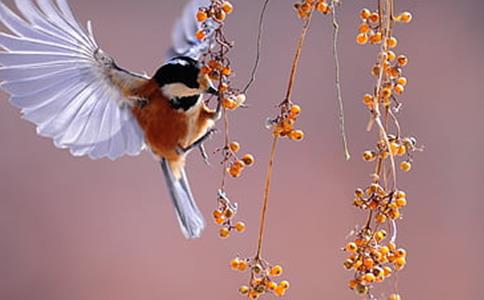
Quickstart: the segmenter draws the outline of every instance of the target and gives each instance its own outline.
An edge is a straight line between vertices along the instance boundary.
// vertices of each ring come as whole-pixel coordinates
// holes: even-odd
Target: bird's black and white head
[[[207,75],[202,74],[199,62],[191,58],[182,56],[173,58],[156,72],[154,79],[158,84],[164,95],[171,101],[175,101],[177,105],[185,110],[187,110],[196,103],[202,94],[206,93],[215,94],[216,90],[214,89],[210,80]]]

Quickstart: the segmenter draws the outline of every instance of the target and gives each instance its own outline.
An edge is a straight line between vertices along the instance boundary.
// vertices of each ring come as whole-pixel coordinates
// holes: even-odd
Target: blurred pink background
[[[264,129],[264,120],[275,113],[274,105],[282,99],[296,42],[301,26],[291,8],[294,1],[272,1],[267,15],[261,64],[257,82],[249,96],[250,109],[237,111],[232,118],[232,134],[243,146],[243,150],[254,154],[259,162],[240,179],[229,181],[229,192],[240,205],[240,216],[248,225],[248,231],[224,241],[217,239],[217,226],[210,223],[202,239],[190,242],[182,238],[157,164],[149,153],[115,162],[71,157],[67,151],[55,149],[50,140],[37,137],[33,126],[20,118],[19,112],[8,103],[3,92],[0,103],[0,137],[2,147],[0,160],[0,300],[26,300],[239,299],[237,288],[248,281],[248,275],[229,271],[228,262],[236,255],[253,256],[267,158],[270,146],[270,132]],[[400,117],[405,133],[417,136],[426,151],[416,156],[413,173],[400,175],[400,186],[409,194],[409,205],[400,224],[399,243],[409,250],[409,266],[399,274],[399,289],[404,299],[484,299],[482,251],[484,244],[484,204],[482,186],[484,182],[483,138],[484,50],[484,2],[477,0],[458,1],[440,0],[436,1],[397,1],[397,10],[411,10],[415,18],[411,25],[396,26],[396,34],[400,41],[399,50],[409,55],[410,63],[404,72],[409,79],[408,91],[402,99],[405,105]],[[329,17],[318,16],[313,23],[303,55],[294,100],[302,105],[304,111],[299,124],[307,133],[303,143],[282,142],[277,155],[264,252],[270,262],[283,264],[292,286],[285,299],[358,299],[346,286],[351,274],[340,265],[346,255],[340,251],[350,230],[367,216],[351,206],[353,189],[366,184],[371,167],[360,159],[360,153],[372,145],[375,136],[365,131],[368,115],[360,99],[374,84],[369,71],[376,58],[376,48],[357,46],[354,41],[358,23],[357,13],[361,8],[376,3],[368,1],[344,1],[340,11],[342,75],[349,137],[353,160],[344,162],[338,131]],[[154,72],[163,60],[173,22],[185,1],[125,0],[112,1],[70,0],[81,21],[92,20],[98,41],[123,66],[134,71]],[[236,9],[227,24],[229,36],[236,39],[237,46],[231,55],[237,74],[236,82],[241,85],[247,80],[255,52],[256,21],[262,1],[233,1]],[[189,171],[193,190],[207,218],[214,207],[220,172],[217,155],[211,157],[212,167],[206,167],[195,152],[190,158]],[[220,135],[206,146],[213,151],[220,143]]]

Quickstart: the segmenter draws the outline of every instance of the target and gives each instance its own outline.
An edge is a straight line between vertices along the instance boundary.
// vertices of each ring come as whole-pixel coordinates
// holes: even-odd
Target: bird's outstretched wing
[[[0,87],[11,95],[10,101],[19,108],[26,119],[36,124],[38,134],[52,138],[58,148],[69,148],[72,154],[78,156],[87,155],[94,159],[105,157],[116,159],[126,154],[135,156],[145,147],[143,134],[130,110],[134,90],[149,80],[145,77],[127,72],[117,67],[113,60],[100,49],[95,41],[89,22],[87,32],[77,21],[65,0],[15,0],[16,5],[23,18],[13,12],[0,1],[0,21],[10,30],[11,34],[0,32],[0,47],[4,49],[0,54]]]
[[[172,46],[167,55],[167,60],[168,60],[177,56],[186,56],[198,60],[202,54],[206,52],[211,46],[214,36],[214,31],[219,25],[212,21],[205,22],[205,27],[203,28],[206,32],[206,38],[201,41],[196,38],[196,32],[201,29],[203,25],[196,20],[196,13],[200,7],[209,7],[211,2],[210,0],[191,0],[185,7],[181,16],[174,25],[172,32]]]

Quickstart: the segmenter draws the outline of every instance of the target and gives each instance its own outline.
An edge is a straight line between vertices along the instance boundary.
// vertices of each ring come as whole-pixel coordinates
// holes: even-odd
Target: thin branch
[[[256,76],[257,71],[260,63],[262,44],[262,38],[264,23],[264,19],[267,8],[270,1],[271,0],[265,0],[259,19],[258,32],[257,36],[257,40],[256,57],[255,62],[253,68],[251,72],[251,78],[243,89],[243,93],[246,94],[248,90],[252,85],[255,82]]]
[[[336,74],[336,87],[339,110],[340,133],[341,133],[344,150],[346,160],[349,160],[351,157],[349,149],[347,137],[346,133],[345,124],[344,106],[342,96],[342,90],[340,76],[340,62],[338,52],[338,46],[337,46],[339,34],[339,29],[340,27],[337,18],[336,6],[337,6],[336,0],[332,0],[332,22],[334,30],[333,31],[333,54],[335,62]]]

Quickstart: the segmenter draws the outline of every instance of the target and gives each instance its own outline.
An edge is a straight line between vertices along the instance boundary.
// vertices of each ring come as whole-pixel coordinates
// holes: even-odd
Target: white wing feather
[[[77,21],[65,0],[15,0],[16,5],[23,18],[21,18],[0,2],[0,20],[12,33],[0,33],[0,47],[4,49],[0,54],[0,76],[1,88],[11,95],[10,101],[21,110],[24,118],[36,124],[38,134],[52,138],[58,148],[69,148],[72,154],[78,156],[87,155],[94,159],[105,157],[116,159],[126,154],[137,155],[144,147],[143,133],[131,112],[129,105],[130,101],[128,91],[137,87],[146,82],[147,78],[123,70],[117,67],[113,61],[98,48],[89,23],[87,32]]]

